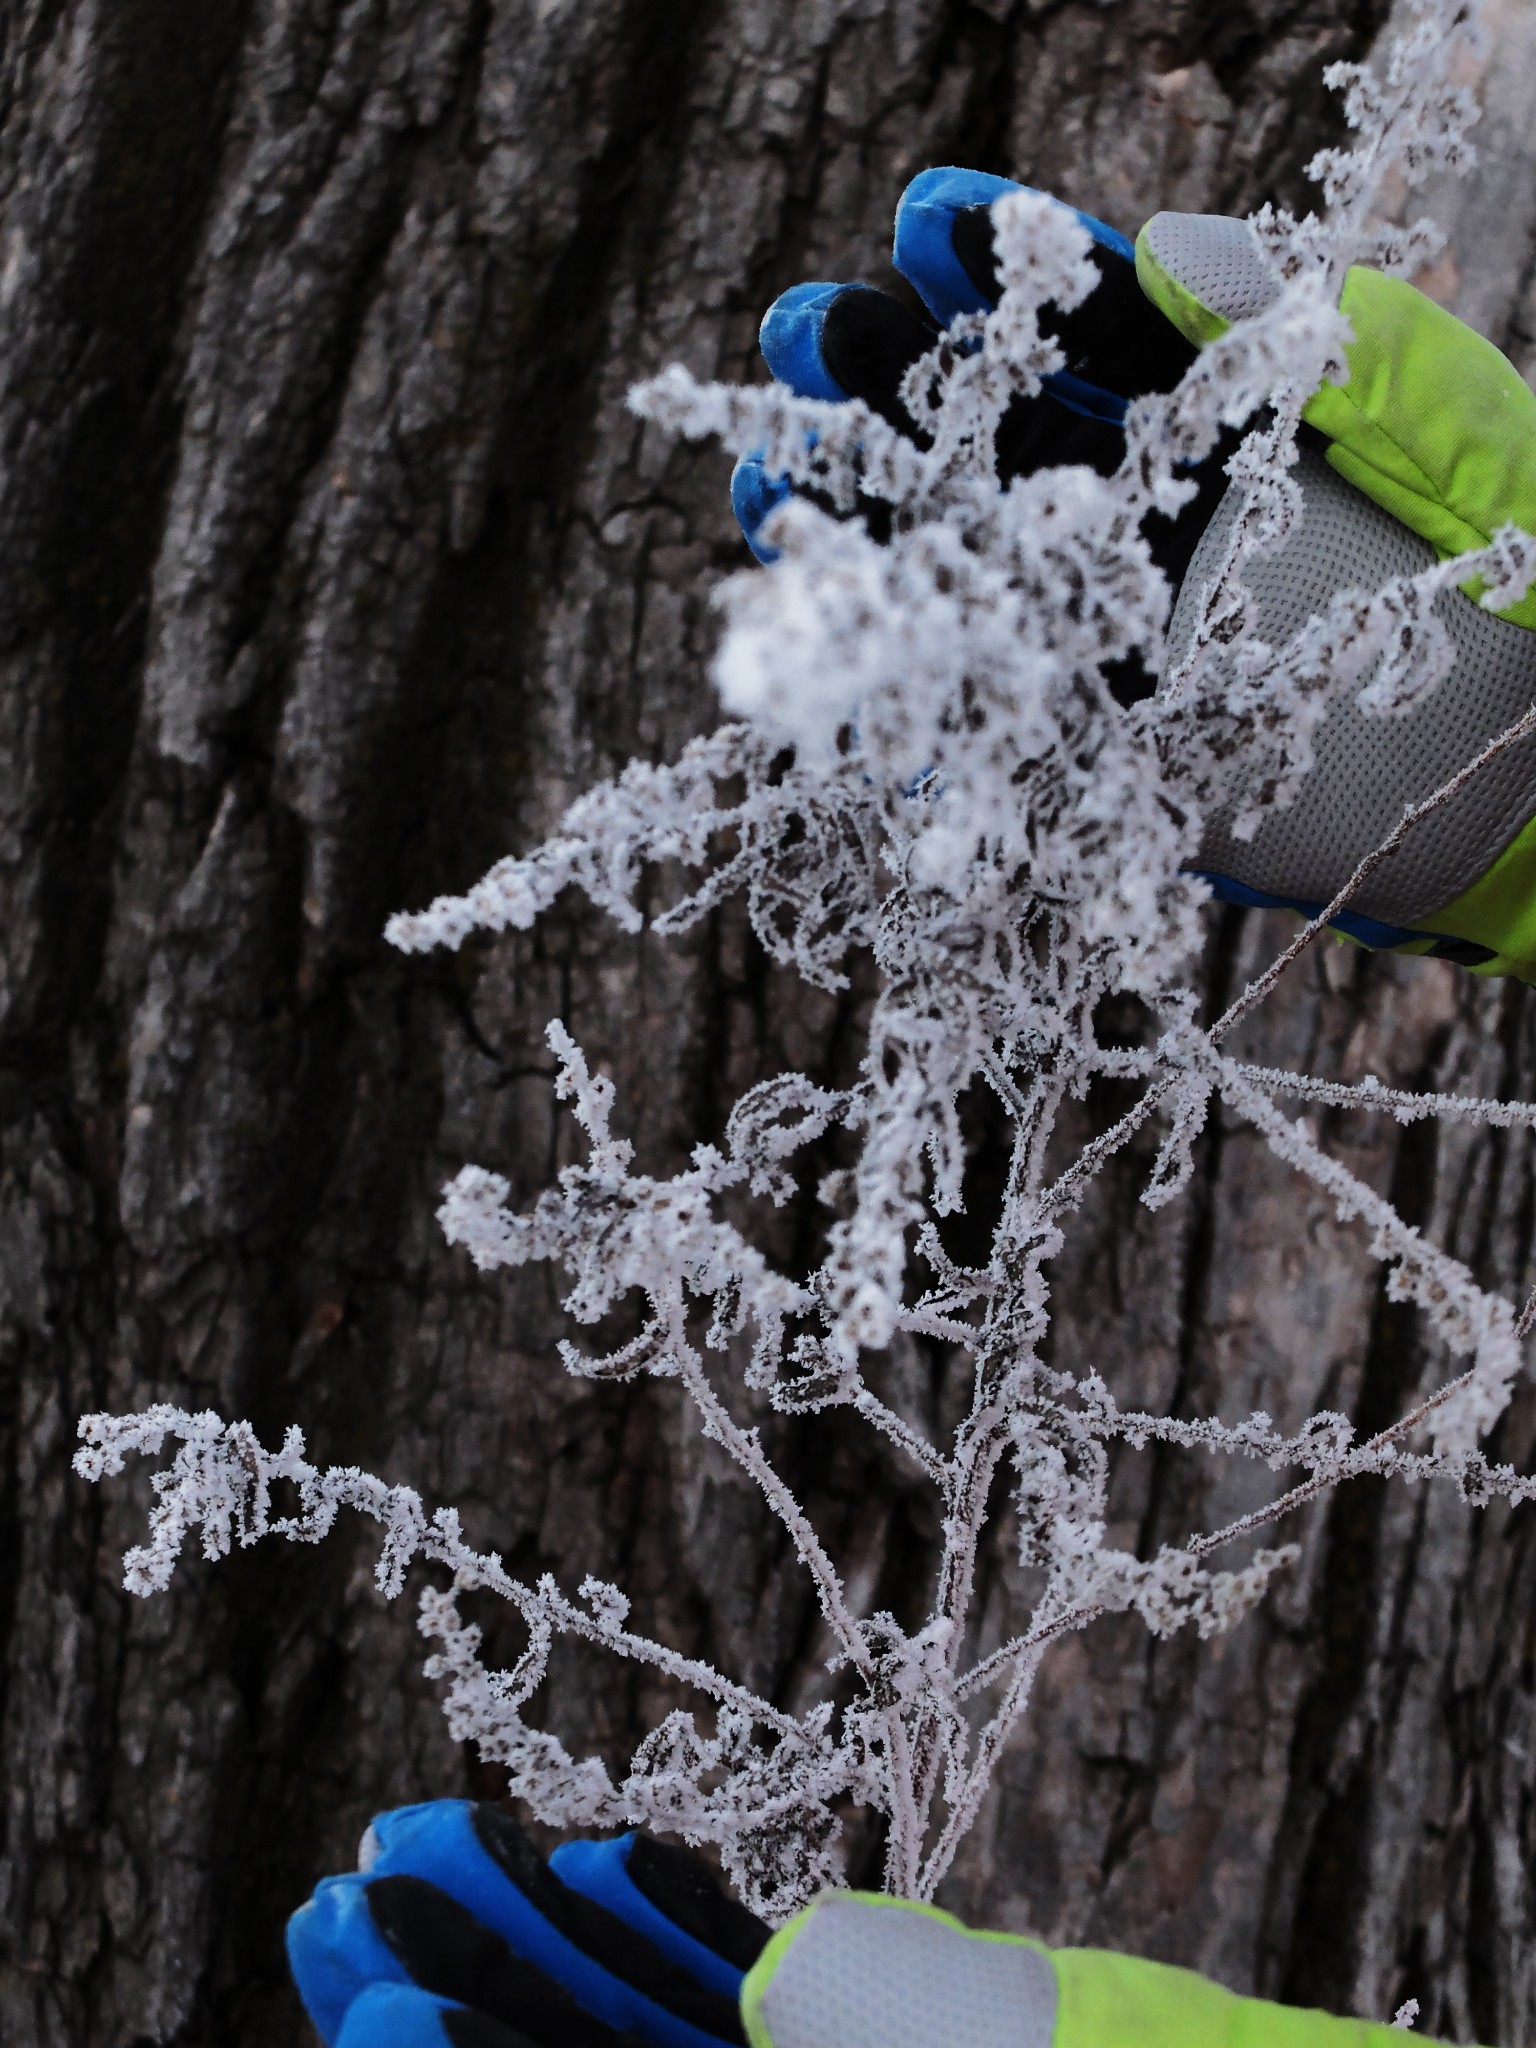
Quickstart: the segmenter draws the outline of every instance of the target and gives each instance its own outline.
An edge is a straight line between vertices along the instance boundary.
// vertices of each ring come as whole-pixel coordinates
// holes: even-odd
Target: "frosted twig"
[[[939,1490],[941,1497],[947,1495],[951,1480],[950,1468],[947,1462],[929,1441],[865,1387],[854,1396],[852,1404],[858,1413],[880,1430],[922,1471]]]
[[[1471,1097],[1453,1094],[1410,1091],[1387,1086],[1371,1075],[1356,1082],[1342,1082],[1234,1062],[1223,1066],[1244,1082],[1269,1094],[1291,1095],[1326,1106],[1388,1114],[1403,1125],[1428,1118],[1446,1122],[1473,1122],[1495,1128],[1521,1128],[1536,1125],[1536,1104]]]
[[[861,1670],[868,1668],[868,1653],[856,1621],[847,1606],[840,1576],[790,1489],[768,1459],[756,1431],[743,1429],[735,1422],[709,1382],[700,1360],[688,1349],[683,1349],[682,1381],[699,1411],[706,1434],[719,1443],[763,1492],[789,1536],[814,1585],[823,1614],[844,1655]]]
[[[572,801],[550,839],[387,927],[404,952],[530,928],[569,886],[639,933],[660,864],[674,893],[650,931],[675,936],[736,904],[764,958],[811,989],[850,993],[839,1030],[858,1067],[838,1082],[778,1071],[748,1087],[686,1161],[644,1171],[624,1130],[622,1081],[554,1020],[555,1089],[585,1134],[584,1152],[522,1209],[503,1174],[466,1164],[444,1188],[439,1222],[482,1271],[558,1266],[576,1326],[636,1311],[634,1335],[597,1354],[562,1340],[557,1356],[596,1401],[617,1381],[667,1380],[768,1506],[816,1597],[835,1674],[799,1716],[635,1625],[621,1587],[521,1580],[464,1541],[455,1513],[349,1466],[317,1471],[294,1430],[270,1453],[247,1425],[168,1408],[85,1420],[77,1470],[99,1479],[174,1445],[124,1579],[139,1594],[164,1589],[189,1538],[213,1558],[271,1535],[318,1542],[350,1506],[383,1528],[377,1585],[392,1596],[418,1563],[447,1578],[423,1590],[419,1617],[452,1735],[506,1766],[510,1790],[551,1826],[656,1827],[714,1846],[742,1897],[777,1921],[836,1879],[843,1814],[862,1805],[884,1822],[887,1886],[931,1897],[977,1815],[1052,1643],[1110,1613],[1207,1636],[1235,1626],[1297,1553],[1291,1544],[1207,1562],[1358,1474],[1454,1483],[1467,1501],[1536,1498],[1536,1480],[1488,1462],[1478,1444],[1507,1403],[1536,1300],[1515,1314],[1278,1109],[1275,1098],[1525,1129],[1536,1108],[1287,1073],[1228,1059],[1222,1044],[1408,834],[1536,725],[1535,708],[1404,819],[1209,1029],[1193,978],[1206,888],[1190,876],[1208,809],[1236,790],[1246,824],[1296,791],[1327,709],[1343,693],[1388,714],[1434,683],[1448,652],[1434,603],[1475,576],[1486,604],[1506,607],[1532,579],[1536,542],[1507,530],[1474,554],[1336,598],[1278,649],[1260,642],[1243,570],[1296,519],[1295,428],[1311,391],[1345,366],[1337,283],[1356,260],[1410,269],[1433,238],[1372,219],[1384,169],[1465,162],[1470,103],[1446,71],[1467,13],[1457,0],[1407,0],[1407,27],[1376,70],[1336,68],[1355,141],[1316,160],[1330,209],[1305,221],[1265,208],[1252,223],[1281,287],[1271,305],[1202,351],[1176,389],[1131,406],[1121,468],[1051,467],[998,484],[997,427],[1065,365],[1048,308],[1084,305],[1098,275],[1082,223],[1038,193],[1011,194],[992,213],[1000,303],[955,324],[913,368],[903,389],[918,441],[864,407],[700,382],[674,367],[633,395],[651,429],[717,437],[803,488],[768,523],[777,566],[725,582],[716,681],[730,722],[665,765],[639,761]],[[1361,1445],[1346,1416],[1316,1413],[1286,1436],[1262,1413],[1235,1424],[1122,1409],[1106,1381],[1048,1344],[1064,1218],[1149,1117],[1163,1119],[1145,1200],[1162,1205],[1187,1185],[1213,1095],[1369,1237],[1393,1297],[1412,1300],[1469,1367]],[[925,1620],[908,1633],[816,1527],[769,1450],[840,1410],[877,1430],[938,1501]],[[1300,1475],[1265,1507],[1143,1559],[1110,1541],[1110,1453],[1154,1442]],[[1225,430],[1249,428],[1228,469],[1243,498],[1184,661],[1136,711],[1115,696],[1124,663],[1161,669],[1170,594],[1141,527],[1147,513],[1177,514]],[[695,1704],[666,1711],[619,1773],[524,1719],[564,1638],[654,1670]],[[1001,1647],[977,1656],[977,1590],[1001,1495],[1034,1611],[1007,1612]],[[527,1639],[510,1671],[488,1670],[460,1598],[483,1590],[512,1604]],[[1134,1106],[1086,1142],[1064,1109],[1104,1078],[1140,1084]],[[1101,1044],[1123,1009],[1156,1020],[1153,1045]],[[870,499],[890,507],[889,539],[877,543],[857,512]]]
[[[1347,1478],[1380,1470],[1380,1453],[1404,1439],[1456,1396],[1470,1390],[1475,1374],[1469,1370],[1443,1386],[1415,1406],[1408,1414],[1383,1429],[1365,1443],[1345,1453],[1269,1503],[1212,1532],[1192,1538],[1185,1547],[1194,1555],[1201,1558],[1276,1522]]]
[[[1409,807],[1393,831],[1362,860],[1332,900],[1312,919],[1210,1027],[1210,1043],[1218,1044],[1264,1000],[1286,970],[1316,940],[1380,864],[1400,847],[1411,829],[1458,794],[1475,775],[1498,756],[1536,730],[1536,708],[1532,707],[1446,782],[1419,803]],[[1175,1075],[1166,1072],[1150,1082],[1146,1092],[1131,1109],[1083,1149],[1042,1198],[1042,1213],[1054,1214],[1079,1199],[1086,1185],[1122,1147],[1177,1086]],[[1529,1120],[1519,1113],[1520,1105],[1495,1105],[1500,1114],[1483,1120],[1498,1123],[1507,1109],[1510,1124]],[[1444,1113],[1455,1116],[1469,1113],[1454,1107]]]
[[[943,1827],[922,1869],[914,1895],[929,1900],[949,1869],[959,1845],[975,1821],[997,1765],[1028,1704],[1048,1634],[1041,1631],[1036,1642],[1012,1657],[1008,1689],[1003,1701],[980,1735],[975,1760],[952,1804]]]

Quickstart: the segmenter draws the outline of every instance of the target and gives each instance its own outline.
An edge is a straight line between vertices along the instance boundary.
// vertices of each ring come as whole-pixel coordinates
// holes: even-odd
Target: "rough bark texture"
[[[802,275],[881,275],[893,196],[918,167],[953,159],[1023,175],[1132,228],[1159,204],[1237,208],[1282,194],[1327,129],[1321,63],[1369,45],[1383,0],[275,0],[14,0],[0,14],[0,1302],[0,1774],[0,2037],[13,2048],[300,2042],[305,2028],[280,1967],[280,1923],[378,1806],[480,1783],[441,1729],[407,1609],[380,1606],[363,1534],[184,1572],[170,1598],[129,1601],[117,1573],[148,1499],[144,1477],[96,1493],[68,1475],[77,1414],[165,1398],[307,1427],[316,1453],[413,1482],[519,1567],[622,1579],[651,1623],[793,1698],[818,1650],[811,1610],[758,1506],[663,1393],[573,1388],[550,1356],[562,1319],[547,1275],[484,1283],[438,1240],[434,1190],[467,1157],[535,1192],[572,1143],[552,1112],[541,1029],[556,1010],[610,1067],[643,1158],[669,1168],[747,1080],[789,1059],[834,1074],[852,1057],[851,1015],[786,989],[727,917],[685,947],[626,940],[573,904],[529,938],[404,962],[381,944],[382,919],[537,841],[567,798],[635,753],[663,757],[709,721],[710,583],[739,560],[718,451],[668,448],[625,414],[625,386],[666,361],[743,375],[764,302]],[[1431,2032],[1514,2044],[1536,2024],[1531,1887],[1536,1519],[1359,1483],[1314,1517],[1305,1569],[1230,1640],[1153,1645],[1133,1624],[1104,1627],[1047,1662],[1039,1710],[950,1889],[976,1917],[1196,1964],[1235,1986],[1383,2017],[1412,1992]],[[1213,1127],[1192,1198],[1153,1221],[1127,1181],[1106,1188],[1062,1258],[1055,1345],[1183,1413],[1343,1404],[1370,1427],[1438,1366],[1350,1237],[1239,1128]],[[1302,969],[1248,1042],[1262,1057],[1525,1096],[1536,1082],[1536,1017],[1523,990],[1340,950]],[[1525,365],[1536,350],[1536,31],[1519,0],[1497,9],[1488,150],[1444,287]],[[1341,1123],[1334,1138],[1404,1209],[1511,1291],[1525,1282],[1536,1196],[1526,1140]],[[821,1524],[864,1561],[873,1602],[906,1605],[932,1533],[926,1506],[853,1435],[822,1432],[789,1452]],[[1144,1458],[1117,1479],[1123,1532],[1149,1544],[1240,1503],[1267,1477]],[[565,1735],[622,1753],[658,1701],[610,1667],[570,1657],[547,1705]],[[1230,986],[1279,930],[1236,915],[1212,924],[1211,986]],[[1502,1449],[1527,1454],[1536,1403],[1521,1399]]]

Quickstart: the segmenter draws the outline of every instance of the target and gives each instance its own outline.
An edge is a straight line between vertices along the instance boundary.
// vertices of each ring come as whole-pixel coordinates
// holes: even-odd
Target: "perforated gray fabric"
[[[1454,669],[1416,709],[1399,716],[1367,716],[1355,706],[1356,688],[1341,688],[1314,740],[1315,765],[1294,804],[1269,816],[1252,841],[1238,841],[1229,830],[1236,803],[1209,821],[1196,864],[1277,896],[1325,903],[1399,821],[1406,807],[1432,793],[1536,701],[1536,633],[1498,618],[1453,590],[1436,602],[1458,651]],[[1340,478],[1317,450],[1303,446],[1296,474],[1303,491],[1304,514],[1281,550],[1246,571],[1262,640],[1281,646],[1341,589],[1376,589],[1386,578],[1424,568],[1435,560],[1433,548]],[[1382,921],[1404,925],[1430,918],[1478,878],[1536,811],[1536,741],[1536,736],[1510,749],[1472,779],[1460,796],[1422,822],[1362,887],[1350,906]],[[1201,595],[1212,580],[1243,499],[1234,485],[1222,501],[1191,562],[1169,628],[1170,669],[1188,651]]]
[[[1224,216],[1163,212],[1154,216],[1145,229],[1150,251],[1160,265],[1208,308],[1230,322],[1265,311],[1278,295],[1279,287],[1265,261],[1255,233],[1245,220]]]
[[[832,1894],[819,1901],[780,1961],[761,2004],[773,2048],[1050,2048],[1056,2009],[1055,1974],[1046,1952],[1020,1942],[982,1939],[902,1906]]]

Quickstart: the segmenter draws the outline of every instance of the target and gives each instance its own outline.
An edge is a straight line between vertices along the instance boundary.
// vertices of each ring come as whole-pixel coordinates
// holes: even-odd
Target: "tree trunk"
[[[445,1737],[408,1612],[372,1591],[367,1531],[186,1567],[166,1598],[129,1600],[119,1558],[142,1531],[148,1475],[91,1490],[68,1473],[78,1414],[165,1399],[307,1430],[313,1454],[414,1484],[518,1570],[619,1579],[652,1627],[792,1699],[819,1648],[808,1596],[761,1510],[664,1390],[574,1386],[552,1355],[564,1323],[552,1275],[481,1279],[439,1239],[435,1189],[466,1159],[503,1171],[526,1200],[573,1147],[552,1103],[542,1026],[557,1012],[613,1074],[642,1160],[671,1171],[750,1079],[788,1063],[845,1074],[856,1018],[787,986],[726,914],[685,945],[629,938],[572,902],[530,935],[406,961],[382,944],[382,920],[538,842],[569,798],[634,755],[663,759],[710,722],[711,586],[741,560],[718,449],[673,447],[625,413],[628,383],[667,362],[742,377],[765,302],[801,276],[884,276],[893,200],[916,169],[951,160],[1021,175],[1132,229],[1152,210],[1305,198],[1298,169],[1330,132],[1321,65],[1369,46],[1384,0],[972,0],[220,0],[15,0],[0,19],[0,562],[0,1189],[3,1854],[0,1858],[0,2036],[15,2048],[244,2047],[306,2038],[281,1962],[281,1922],[381,1805],[495,1786]],[[1306,1565],[1233,1637],[1153,1643],[1132,1621],[1099,1626],[1046,1661],[1038,1709],[950,1886],[949,1903],[982,1921],[1189,1962],[1238,1987],[1380,2017],[1415,1994],[1426,2031],[1512,2044],[1532,2030],[1533,1517],[1359,1481],[1308,1520]],[[1355,1240],[1240,1127],[1215,1122],[1189,1199],[1152,1219],[1127,1176],[1108,1182],[1061,1257],[1054,1344],[1152,1405],[1295,1420],[1322,1400],[1377,1425],[1440,1367]],[[1522,988],[1331,948],[1301,968],[1245,1042],[1263,1060],[1529,1097],[1536,1033]],[[1536,1196],[1527,1137],[1338,1119],[1329,1140],[1493,1285],[1525,1284]],[[1520,0],[1502,0],[1480,183],[1458,199],[1461,265],[1436,280],[1523,363],[1534,353],[1536,33]],[[786,1452],[828,1536],[865,1560],[873,1605],[912,1606],[932,1540],[931,1508],[855,1434],[811,1423]],[[1271,1475],[1144,1456],[1117,1470],[1119,1534],[1152,1545],[1260,1496]],[[570,1653],[542,1706],[567,1739],[622,1758],[662,1698],[611,1664]],[[1213,994],[1279,943],[1284,920],[1211,913]],[[1536,1404],[1522,1395],[1499,1448],[1526,1455]],[[987,1599],[1011,1596],[1001,1549]]]

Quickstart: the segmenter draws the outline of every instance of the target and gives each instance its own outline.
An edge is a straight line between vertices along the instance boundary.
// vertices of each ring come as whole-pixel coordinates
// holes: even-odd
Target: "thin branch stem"
[[[948,1870],[960,1843],[973,1824],[1006,1744],[1026,1708],[1048,1633],[1042,1631],[1034,1645],[1019,1652],[1002,1705],[978,1738],[976,1756],[931,1853],[923,1867],[915,1896],[928,1901]]]
[[[1348,1478],[1377,1469],[1381,1452],[1396,1445],[1434,1412],[1470,1385],[1475,1374],[1470,1370],[1423,1399],[1409,1413],[1266,1505],[1245,1515],[1218,1530],[1188,1539],[1182,1549],[1198,1561],[1236,1540],[1260,1531]],[[996,1681],[1019,1659],[1044,1647],[1051,1639],[1087,1626],[1105,1612],[1102,1606],[1084,1606],[1070,1610],[1000,1646],[959,1679],[954,1690],[957,1702],[972,1698]]]
[[[850,1405],[921,1469],[938,1490],[941,1497],[947,1500],[951,1483],[950,1467],[939,1451],[918,1431],[867,1388],[862,1387]]]
[[[1536,1127],[1536,1103],[1503,1101],[1441,1093],[1424,1093],[1383,1086],[1372,1077],[1353,1083],[1317,1079],[1288,1071],[1232,1062],[1229,1069],[1245,1082],[1268,1093],[1292,1096],[1328,1106],[1390,1114],[1402,1123],[1427,1118],[1456,1121],[1470,1121],[1496,1128]]]
[[[704,1694],[721,1705],[732,1707],[759,1725],[773,1728],[777,1733],[798,1739],[803,1733],[796,1721],[706,1664],[684,1656],[652,1640],[621,1629],[612,1631],[601,1626],[562,1595],[558,1620],[567,1633],[579,1635],[619,1655],[647,1665]]]
[[[1220,1042],[1268,996],[1286,969],[1308,949],[1384,860],[1397,850],[1413,827],[1452,799],[1483,767],[1536,730],[1536,704],[1427,798],[1409,808],[1387,839],[1366,855],[1334,897],[1226,1010],[1205,1034],[1213,1045]],[[1128,1141],[1172,1090],[1178,1068],[1150,1082],[1143,1096],[1116,1123],[1087,1146],[1040,1197],[1041,1217],[1053,1216],[1078,1199],[1085,1186]]]
[[[1475,1367],[1439,1388],[1407,1414],[1343,1456],[1336,1464],[1321,1469],[1262,1509],[1255,1510],[1219,1530],[1192,1539],[1184,1546],[1191,1556],[1201,1559],[1227,1544],[1267,1526],[1350,1477],[1373,1470],[1381,1450],[1392,1447],[1473,1382]]]
[[[1093,1604],[1066,1610],[1048,1622],[1034,1625],[1027,1631],[1004,1644],[980,1661],[956,1683],[955,1698],[962,1702],[982,1692],[1020,1658],[1065,1634],[1075,1632],[1101,1617],[1105,1611],[1101,1605]]]
[[[872,1659],[857,1622],[847,1607],[843,1586],[835,1567],[788,1486],[765,1455],[755,1431],[747,1431],[737,1424],[711,1385],[697,1354],[682,1340],[672,1346],[686,1390],[698,1408],[706,1433],[719,1443],[758,1486],[783,1524],[815,1587],[822,1612],[844,1655],[862,1673],[868,1673]]]
[[[900,1896],[911,1896],[917,1880],[922,1848],[922,1821],[915,1795],[913,1761],[899,1704],[893,1704],[885,1714],[890,1804],[890,1824],[887,1846],[886,1889]]]

